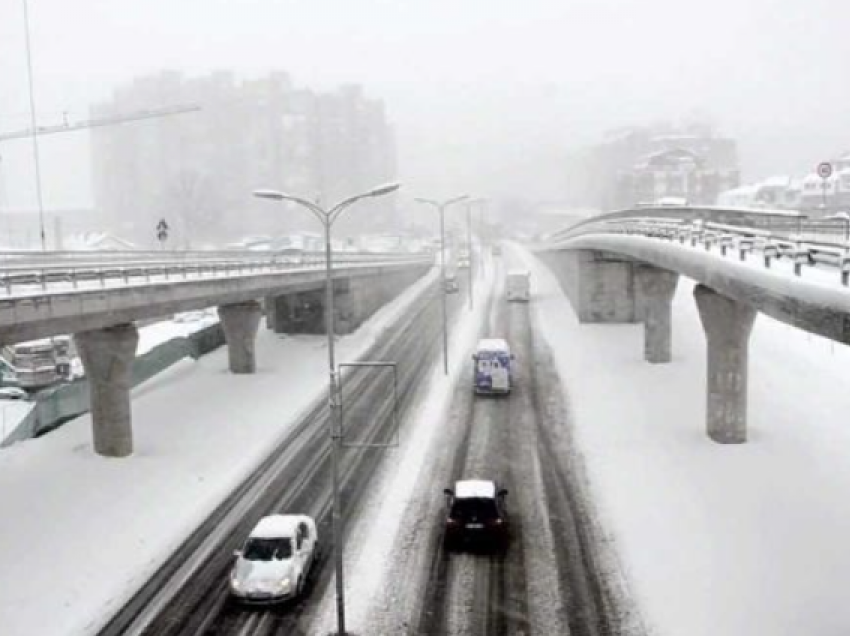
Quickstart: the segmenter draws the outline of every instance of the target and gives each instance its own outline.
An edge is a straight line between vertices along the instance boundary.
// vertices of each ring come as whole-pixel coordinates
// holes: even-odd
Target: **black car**
[[[454,489],[446,489],[447,505],[445,540],[445,547],[451,550],[463,547],[475,549],[504,549],[508,544],[508,520],[505,505],[506,490],[497,486],[495,482],[487,480],[465,480],[456,482]]]

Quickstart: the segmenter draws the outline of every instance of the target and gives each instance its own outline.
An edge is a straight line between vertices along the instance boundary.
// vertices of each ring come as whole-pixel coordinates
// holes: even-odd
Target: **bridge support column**
[[[651,266],[639,265],[635,267],[635,280],[640,302],[639,317],[644,321],[644,358],[648,363],[669,363],[671,358],[672,314],[672,301],[678,281],[678,274]]]
[[[564,250],[542,253],[541,257],[554,273],[581,323],[634,323],[638,321],[634,277],[635,262],[610,253],[594,250]]]
[[[748,350],[748,342],[757,312],[753,308],[723,296],[702,285],[697,285],[694,290],[694,296],[705,332],[707,341],[707,382],[706,425],[708,437],[719,443],[746,443]]]
[[[219,306],[218,311],[228,348],[229,368],[232,373],[239,374],[251,374],[256,372],[255,339],[261,316],[260,302],[254,301],[247,302]]]
[[[74,337],[76,346],[82,361],[89,386],[94,448],[98,454],[108,457],[125,457],[133,453],[132,416],[130,393],[133,363],[139,338],[135,324],[129,323],[97,330],[77,333]]]

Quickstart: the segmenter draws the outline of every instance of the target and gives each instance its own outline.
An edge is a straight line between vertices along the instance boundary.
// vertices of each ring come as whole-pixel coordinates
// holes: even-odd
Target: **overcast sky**
[[[369,94],[384,98],[399,138],[402,175],[409,192],[442,195],[460,189],[487,194],[525,189],[531,199],[551,197],[563,157],[572,149],[596,140],[607,127],[665,119],[709,118],[721,131],[739,138],[746,177],[756,178],[776,172],[801,171],[822,158],[850,149],[849,2],[832,0],[446,0],[29,0],[39,120],[48,123],[59,121],[64,110],[74,118],[86,117],[88,103],[104,98],[115,84],[166,68],[197,74],[227,68],[249,77],[280,69],[290,72],[298,84],[323,88],[346,82],[363,82]],[[0,0],[0,131],[27,127],[27,92],[21,0]],[[85,133],[43,138],[47,205],[84,205],[90,201]],[[3,145],[8,205],[27,205],[31,200],[31,162],[25,142]]]

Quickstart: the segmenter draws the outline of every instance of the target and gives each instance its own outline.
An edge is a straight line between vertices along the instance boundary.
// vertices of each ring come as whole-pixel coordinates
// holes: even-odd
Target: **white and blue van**
[[[512,366],[514,357],[511,353],[508,343],[503,339],[481,339],[473,356],[474,366],[474,389],[477,394],[510,394],[512,383]]]

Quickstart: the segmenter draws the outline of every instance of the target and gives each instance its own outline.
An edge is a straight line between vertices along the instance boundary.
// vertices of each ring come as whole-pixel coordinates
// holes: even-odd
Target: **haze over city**
[[[0,0],[0,636],[845,636],[850,633],[850,426],[850,149],[848,0]]]
[[[246,79],[286,71],[298,85],[318,89],[359,82],[370,98],[383,99],[398,140],[399,177],[408,193],[475,190],[547,200],[563,198],[570,187],[560,167],[571,153],[598,141],[607,129],[663,121],[707,120],[722,134],[738,140],[743,180],[808,171],[820,160],[844,151],[849,143],[842,127],[850,90],[842,79],[850,45],[842,30],[850,19],[850,6],[834,0],[801,3],[788,0],[689,2],[663,0],[635,3],[610,0],[565,2],[488,0],[412,2],[323,0],[316,2],[161,2],[40,0],[30,7],[35,88],[39,124],[87,118],[89,106],[108,97],[112,89],[136,77],[174,69],[190,77],[227,69]],[[49,208],[92,205],[87,132],[43,139],[45,203]],[[5,0],[0,21],[0,132],[29,126],[21,3]],[[34,206],[30,150],[24,140],[3,146],[9,208]]]

